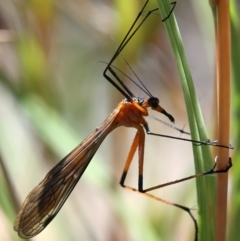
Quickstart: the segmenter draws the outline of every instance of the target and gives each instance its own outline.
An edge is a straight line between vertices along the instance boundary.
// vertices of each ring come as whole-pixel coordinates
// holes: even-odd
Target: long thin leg
[[[144,149],[145,135],[144,131],[142,127],[137,126],[136,128],[138,129],[129,152],[125,165],[123,173],[119,184],[125,188],[129,188],[128,187],[124,185],[125,180],[131,163],[134,155],[136,151],[137,147],[138,147],[139,160],[138,161],[139,168],[138,173],[138,191],[140,192],[144,192],[143,189],[143,172],[144,154]],[[132,190],[131,186],[130,189]]]
[[[125,180],[131,163],[133,159],[133,157],[135,153],[138,146],[139,140],[139,133],[137,132],[134,139],[128,155],[124,168],[120,181],[120,185],[123,187],[128,189],[128,187],[124,185]]]
[[[195,174],[184,178],[169,182],[162,184],[149,188],[143,190],[142,192],[147,192],[158,189],[164,187],[172,185],[178,183],[195,178],[196,178],[208,175],[219,173],[223,173],[228,172],[228,171],[232,166],[232,160],[233,159],[229,158],[229,162],[227,167],[224,169],[215,170],[215,168],[217,163],[216,161],[214,165],[210,170]]]
[[[144,130],[140,127],[139,127],[134,139],[128,155],[120,181],[120,185],[125,188],[129,190],[134,191],[151,198],[158,201],[162,202],[166,204],[174,206],[183,210],[187,212],[190,216],[194,224],[195,230],[195,236],[194,240],[197,241],[198,239],[198,227],[197,222],[192,213],[190,208],[171,202],[168,201],[148,193],[143,188],[143,172],[144,152],[144,145],[145,135]],[[139,150],[139,164],[138,185],[138,189],[128,186],[124,184],[128,171],[134,155],[138,146]]]
[[[135,26],[137,23],[140,17],[143,13],[145,8],[148,3],[149,0],[147,0],[144,5],[143,7],[137,16],[135,20],[127,33],[121,43],[117,49],[115,53],[106,67],[103,73],[103,76],[115,87],[129,100],[133,97],[133,94],[132,93],[122,81],[120,78],[117,78],[118,83],[119,81],[120,87],[115,81],[114,83],[113,79],[109,76],[107,74],[108,69],[111,73],[111,65],[131,39],[142,25],[150,15],[154,12],[158,10],[158,8],[148,11],[148,12],[144,18],[142,20],[135,28]],[[172,2],[173,6],[170,12],[166,18],[163,21],[167,20],[170,16],[175,8],[176,2]],[[122,85],[122,89],[121,87]]]
[[[107,74],[107,70],[109,70],[111,73],[110,67],[114,60],[116,59],[123,49],[131,39],[133,36],[145,21],[151,13],[157,10],[157,9],[152,10],[148,12],[148,13],[140,23],[135,29],[132,33],[132,31],[134,27],[138,21],[144,10],[149,0],[147,0],[139,13],[136,18],[129,30],[122,41],[115,53],[106,67],[103,73],[103,76],[113,85],[130,101],[133,96],[132,92],[130,91],[122,81],[120,78],[117,78],[117,79],[119,83],[123,88],[123,89],[112,80]]]
[[[189,208],[185,206],[174,203],[163,199],[148,193],[150,191],[158,189],[163,187],[168,186],[188,180],[199,177],[212,174],[219,173],[223,173],[228,171],[232,166],[232,161],[230,157],[229,160],[229,164],[225,169],[219,170],[215,170],[215,168],[217,163],[217,159],[215,159],[215,163],[213,167],[209,170],[201,173],[196,174],[177,180],[159,185],[145,189],[143,187],[143,173],[144,153],[144,149],[145,135],[144,131],[141,127],[137,127],[138,130],[136,134],[130,149],[124,168],[120,181],[120,185],[125,188],[142,194],[153,199],[163,202],[163,203],[177,207],[187,212],[190,216],[194,224],[195,230],[195,239],[193,240],[197,241],[198,239],[198,227],[197,222],[192,213],[190,208]],[[138,189],[125,185],[125,180],[131,163],[134,155],[137,149],[138,146],[139,157],[138,184]]]
[[[144,126],[145,129],[148,135],[157,136],[179,140],[191,142],[195,144],[196,145],[200,145],[198,146],[203,145],[203,146],[205,145],[218,147],[230,149],[233,149],[233,147],[230,143],[228,146],[220,144],[219,145],[217,141],[211,141],[209,140],[205,141],[201,141],[189,139],[185,138],[177,137],[166,135],[155,133],[151,132],[148,127],[149,126]]]

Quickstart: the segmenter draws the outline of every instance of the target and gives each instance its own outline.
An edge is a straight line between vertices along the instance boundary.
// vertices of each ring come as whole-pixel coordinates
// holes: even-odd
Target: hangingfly
[[[111,60],[108,64],[103,73],[104,77],[124,95],[125,99],[121,101],[114,111],[110,115],[95,131],[48,172],[46,176],[39,185],[32,190],[24,202],[14,223],[14,228],[22,238],[29,238],[33,237],[42,231],[53,219],[57,214],[65,202],[87,167],[92,158],[107,135],[117,127],[122,126],[135,128],[137,131],[127,158],[120,182],[123,187],[136,191],[155,199],[180,208],[189,213],[195,225],[195,240],[197,240],[197,224],[189,208],[166,201],[147,193],[149,191],[178,182],[192,178],[212,173],[220,172],[213,169],[207,172],[195,175],[173,182],[146,189],[143,189],[143,170],[144,154],[145,130],[147,134],[158,136],[165,136],[163,135],[150,132],[148,125],[144,117],[148,115],[148,108],[165,115],[173,123],[174,119],[159,103],[159,99],[153,96],[140,80],[140,84],[134,83],[149,96],[146,98],[140,98],[135,96],[127,87],[118,76],[114,70],[113,62],[135,33],[152,12],[157,11],[157,9],[149,11],[137,27],[135,25],[143,13],[148,2],[147,0],[142,9]],[[137,148],[138,148],[139,157],[138,190],[124,185],[124,183],[130,165]],[[218,144],[214,142],[204,141],[196,141],[173,137],[179,139],[190,141],[200,145],[211,145],[229,148]],[[106,73],[109,71],[116,81],[115,81]],[[172,10],[169,15],[164,19],[166,20],[170,17]]]

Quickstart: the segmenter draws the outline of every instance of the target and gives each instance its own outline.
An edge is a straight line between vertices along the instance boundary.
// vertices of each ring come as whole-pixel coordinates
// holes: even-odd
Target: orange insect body
[[[126,165],[128,167],[139,143],[140,153],[139,157],[140,165],[140,174],[142,177],[143,161],[143,151],[145,135],[144,132],[143,127],[148,128],[144,116],[147,116],[149,107],[156,111],[161,112],[173,120],[172,116],[167,113],[158,103],[158,99],[152,97],[148,99],[134,98],[133,97],[130,103],[127,99],[123,100],[106,120],[88,137],[52,169],[49,172],[43,180],[27,197],[15,221],[14,228],[22,238],[30,238],[36,235],[44,229],[52,220],[61,208],[82,175],[92,158],[107,135],[116,128],[120,126],[132,127],[138,129],[137,133],[128,157],[124,171],[126,171]]]

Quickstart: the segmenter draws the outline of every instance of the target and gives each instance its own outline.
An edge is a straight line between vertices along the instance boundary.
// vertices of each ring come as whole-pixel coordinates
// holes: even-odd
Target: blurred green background
[[[16,209],[24,200],[29,192],[40,182],[48,171],[96,128],[112,111],[123,98],[102,76],[105,65],[97,61],[108,62],[141,8],[145,1],[135,0],[130,1],[118,0],[87,1],[81,0],[43,1],[39,0],[19,1],[1,0],[0,5],[0,152],[18,201],[15,205],[3,174],[3,168],[0,169],[0,239],[5,241],[20,240],[13,230]],[[136,130],[121,127],[109,135],[102,145],[60,212],[48,227],[32,240],[36,241],[49,240],[53,241],[74,240],[105,241],[177,240],[181,241],[193,240],[194,230],[193,225],[188,215],[177,209],[123,189],[118,184],[127,155]],[[152,15],[124,51],[123,55],[138,76],[154,96],[159,97],[162,106],[175,117],[177,127],[188,129],[187,117],[176,68],[168,40],[159,16]],[[198,1],[184,0],[178,1],[174,12],[182,35],[210,139],[214,140],[216,113],[214,74],[214,36],[213,21],[208,1]],[[144,187],[148,187],[187,176],[194,172],[191,148],[191,144],[157,137],[147,137],[145,146]],[[232,240],[237,240],[235,229],[239,223],[239,199],[237,195],[239,170],[237,162],[238,137],[239,93],[237,64],[233,66],[233,79],[234,83],[233,102],[233,136],[232,143],[236,149],[232,153],[234,167],[230,170],[229,199],[229,234]],[[154,192],[158,196],[183,205],[196,208],[195,180],[165,188]],[[239,13],[233,0],[231,12],[233,19],[233,63],[239,63]],[[148,117],[150,129],[155,132],[171,135],[181,136],[173,130]],[[128,175],[127,183],[137,188],[137,155]],[[131,72],[121,57],[113,64],[132,77]],[[136,96],[147,97],[144,93],[128,80],[123,79]],[[156,8],[156,2],[151,0],[148,9]],[[150,113],[163,120],[169,121],[159,114]]]

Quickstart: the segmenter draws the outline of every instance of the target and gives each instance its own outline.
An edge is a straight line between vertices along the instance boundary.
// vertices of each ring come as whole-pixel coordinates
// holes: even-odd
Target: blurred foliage
[[[240,40],[240,33],[239,28],[240,30],[239,11],[239,3],[236,1],[232,1],[231,7],[231,11],[232,21],[231,20],[232,42],[232,94],[232,138],[234,142],[235,150],[233,157],[234,163],[234,167],[232,171],[232,184],[230,196],[229,211],[229,241],[234,241],[239,239],[239,232],[238,225],[240,221],[240,195],[239,197],[240,189],[240,166],[238,162],[240,155],[240,138],[239,140],[240,134],[240,128],[239,124],[240,114],[240,101],[239,97],[240,89],[240,81],[239,83],[240,75],[239,67],[240,59],[240,48],[239,44]]]
[[[122,97],[101,75],[105,65],[96,61],[109,61],[115,50],[135,18],[144,1],[104,0],[100,1],[68,0],[57,1],[23,0],[1,0],[0,6],[0,151],[20,206],[29,192],[41,181],[50,168],[68,153],[87,136],[111,113]],[[193,240],[193,229],[192,221],[181,211],[120,188],[118,184],[126,156],[135,132],[133,129],[120,128],[109,135],[87,169],[73,192],[60,212],[50,225],[32,240],[73,240],[138,240]],[[178,127],[188,129],[187,116],[175,64],[169,42],[159,16],[153,14],[131,41],[123,53],[124,57],[154,96],[158,96],[165,109],[174,116]],[[175,12],[187,54],[210,139],[214,139],[215,108],[214,99],[214,35],[211,11],[207,1],[178,1]],[[145,187],[187,176],[194,172],[193,157],[190,144],[161,138],[147,137],[145,159]],[[0,240],[20,240],[12,228],[16,213],[12,198],[1,169],[0,176]],[[239,13],[236,1],[231,12],[233,19],[233,78],[234,82],[233,103],[233,146],[238,147],[238,93],[239,33]],[[190,181],[157,191],[156,195],[187,206],[196,206],[195,181]],[[234,234],[239,217],[239,199],[235,191],[239,185],[238,177],[237,148],[235,149],[233,162],[234,166],[230,172],[230,179],[235,180],[230,186],[229,201],[229,233],[232,241],[237,240]],[[148,118],[149,124],[152,131],[173,135],[179,135],[172,130]],[[137,157],[126,181],[133,186],[137,185]],[[114,64],[126,74],[133,75],[120,57]],[[146,96],[126,78],[127,84],[136,95]],[[155,1],[150,0],[148,10],[156,7]]]

